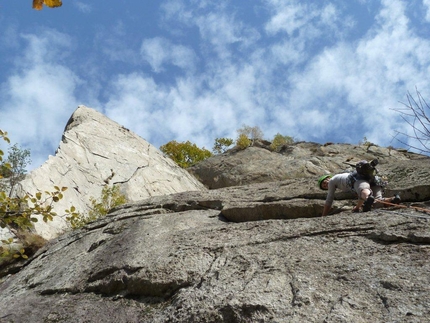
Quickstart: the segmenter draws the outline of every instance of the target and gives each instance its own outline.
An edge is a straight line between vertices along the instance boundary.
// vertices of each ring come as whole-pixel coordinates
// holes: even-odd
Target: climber
[[[357,205],[354,207],[353,212],[359,212],[362,206],[363,213],[371,210],[373,203],[377,200],[389,202],[398,204],[401,198],[397,195],[391,198],[382,198],[383,188],[387,183],[382,180],[377,174],[376,166],[379,162],[376,159],[369,163],[366,161],[361,161],[355,165],[356,170],[352,172],[347,172],[339,174],[333,176],[329,175],[323,175],[318,180],[319,187],[324,190],[328,190],[328,192],[323,211],[322,216],[326,216],[330,211],[333,203],[335,190],[339,189],[343,191],[352,191],[356,193],[358,197]],[[374,205],[379,207],[380,203]]]

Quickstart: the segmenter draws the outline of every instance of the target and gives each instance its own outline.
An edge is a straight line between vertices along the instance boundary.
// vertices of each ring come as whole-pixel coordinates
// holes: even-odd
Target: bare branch
[[[407,103],[401,102],[405,107],[401,109],[392,109],[400,114],[405,123],[409,125],[412,130],[413,135],[398,131],[397,130],[394,138],[402,144],[421,153],[430,154],[430,107],[420,93],[416,88],[416,98],[413,97],[410,92],[407,92]],[[399,137],[404,137],[418,143],[420,145],[414,144],[407,143],[408,140],[399,139]]]

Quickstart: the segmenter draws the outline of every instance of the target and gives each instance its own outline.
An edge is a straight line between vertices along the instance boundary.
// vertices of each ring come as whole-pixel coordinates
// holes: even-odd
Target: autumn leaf
[[[44,0],[45,5],[51,8],[53,8],[62,6],[62,1],[60,0]]]
[[[53,8],[62,6],[62,1],[60,0],[33,0],[33,9],[40,10],[43,8],[43,4],[44,4],[48,7]]]
[[[33,9],[40,10],[43,8],[43,0],[33,0]]]

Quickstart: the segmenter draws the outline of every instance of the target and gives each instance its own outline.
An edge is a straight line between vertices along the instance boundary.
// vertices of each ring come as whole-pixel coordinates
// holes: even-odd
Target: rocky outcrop
[[[299,142],[282,147],[279,152],[272,152],[267,145],[261,145],[243,150],[231,150],[223,154],[218,155],[192,166],[188,170],[210,189],[271,181],[299,178],[315,178],[327,173],[336,173],[350,169],[350,165],[362,160],[372,160],[376,158],[380,161],[378,168],[384,173],[398,163],[404,164],[412,160],[423,160],[423,156],[411,153],[404,150],[399,150],[371,145],[329,144],[322,144],[307,142]],[[425,162],[429,163],[428,158]]]
[[[202,192],[186,192],[151,198],[119,207],[105,218],[53,240],[28,261],[5,278],[0,287],[0,322],[230,322],[424,322],[430,318],[429,270],[430,240],[430,214],[421,213],[412,208],[379,209],[366,213],[351,213],[353,202],[351,195],[339,193],[336,197],[336,213],[331,216],[320,218],[325,194],[316,188],[314,180],[305,178],[232,187]],[[414,197],[414,189],[399,183],[396,188],[401,194],[410,190]],[[415,187],[426,187],[426,196],[430,201],[430,184],[423,180]],[[430,202],[416,202],[412,205],[429,208]]]
[[[67,124],[60,144],[55,156],[51,156],[41,167],[31,172],[22,183],[23,192],[52,191],[54,185],[61,187],[68,187],[63,200],[55,204],[55,211],[59,214],[74,205],[79,213],[87,214],[90,204],[90,197],[99,198],[103,187],[107,185],[118,185],[129,201],[135,201],[153,196],[196,190],[205,190],[204,186],[188,173],[174,163],[171,159],[164,156],[160,151],[140,137],[93,109],[80,105],[73,114]],[[36,231],[45,238],[49,239],[56,236],[67,228],[67,223],[58,216],[54,221],[46,224],[42,220],[35,224]]]

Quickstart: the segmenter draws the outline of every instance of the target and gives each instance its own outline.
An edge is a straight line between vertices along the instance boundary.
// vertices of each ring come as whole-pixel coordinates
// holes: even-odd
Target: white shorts
[[[361,197],[361,194],[362,190],[366,189],[370,190],[371,194],[372,195],[377,199],[382,199],[382,191],[383,191],[381,186],[375,186],[377,185],[371,186],[367,181],[363,180],[356,180],[354,184],[354,189],[358,196]]]

